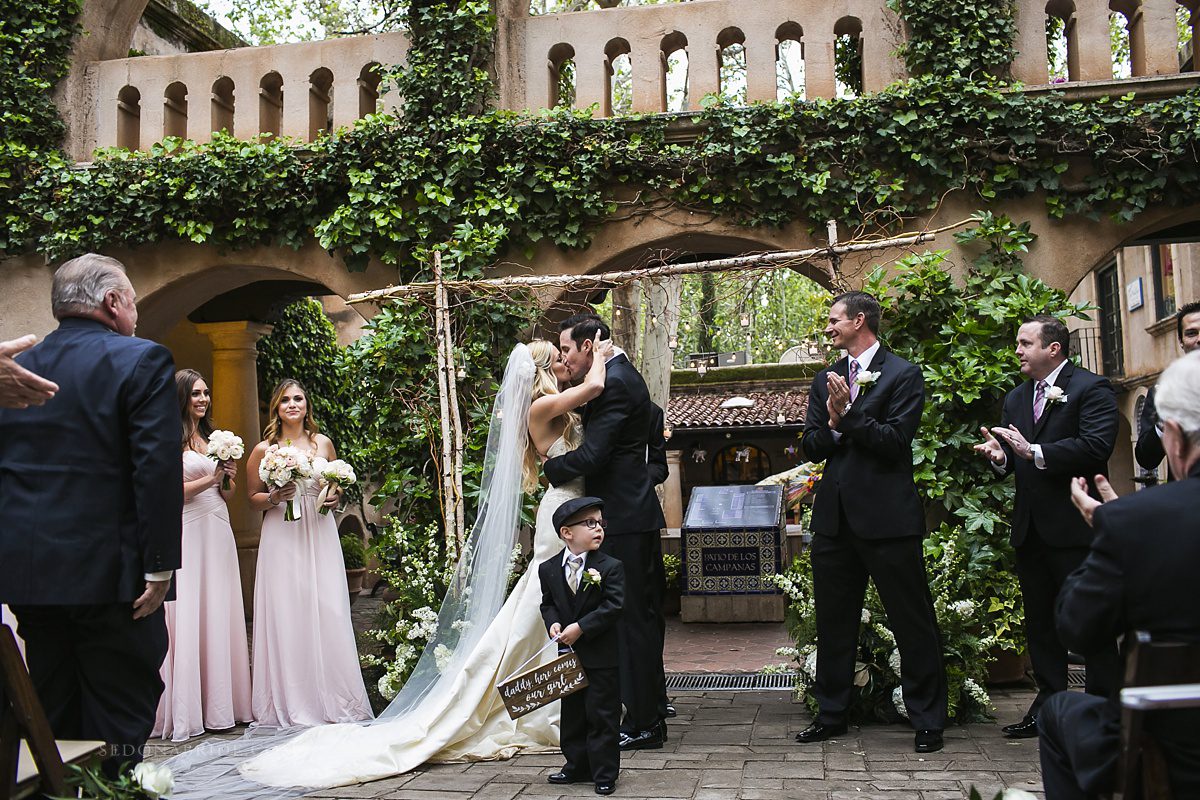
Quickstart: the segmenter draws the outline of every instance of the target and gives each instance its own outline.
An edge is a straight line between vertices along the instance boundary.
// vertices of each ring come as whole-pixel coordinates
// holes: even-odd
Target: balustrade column
[[[259,338],[272,330],[272,326],[247,321],[196,324],[199,333],[208,337],[212,345],[212,418],[219,429],[231,430],[245,441],[247,455],[261,437],[257,383],[256,344]],[[248,613],[252,607],[253,587],[262,515],[251,508],[248,499],[246,477],[246,459],[238,463],[237,491],[228,503],[229,516],[237,546],[245,607]]]
[[[333,130],[351,127],[359,117],[359,74],[343,67],[342,70],[334,73],[334,80],[331,92]]]
[[[688,60],[689,104],[692,109],[698,109],[702,98],[706,95],[719,93],[720,86],[719,52],[715,43],[716,36],[707,37],[688,47]]]
[[[656,113],[664,111],[661,80],[661,49],[657,43],[648,43],[638,40],[631,45],[630,57],[632,68],[632,113]]]
[[[805,69],[805,97],[810,100],[818,98],[836,98],[835,43],[834,38],[823,38],[819,36],[809,37],[806,33],[804,45]]]
[[[668,467],[668,474],[666,482],[661,486],[661,500],[666,529],[678,529],[682,527],[683,513],[681,479],[681,450],[667,450],[666,455]]]
[[[1014,45],[1017,53],[1011,65],[1012,77],[1028,85],[1044,85],[1049,82],[1048,59],[1046,36],[1047,17],[1043,5],[1035,0],[1020,0],[1015,11],[1016,38]]]
[[[1144,0],[1136,15],[1141,17],[1130,36],[1132,71],[1134,76],[1174,74],[1179,72],[1178,43],[1178,30],[1176,22],[1176,0]]]
[[[598,116],[603,114],[607,89],[606,67],[603,52],[594,50],[584,53],[578,53],[576,57],[576,108],[586,108],[593,104],[599,104]],[[539,105],[545,104],[546,97],[538,100]]]
[[[164,93],[164,86],[153,84],[147,87],[138,86],[142,94],[141,98],[139,148],[143,151],[148,151],[152,145],[162,140],[164,133],[165,100]]]
[[[773,35],[765,31],[752,31],[744,45],[746,61],[747,95],[747,102],[761,101],[766,102],[776,101],[778,96],[777,57],[777,43]]]
[[[234,112],[233,130],[229,133],[239,139],[251,139],[261,132],[259,98],[261,76],[246,68],[240,68],[229,71],[228,75],[233,82]]]
[[[281,136],[293,137],[306,142],[309,138],[309,124],[310,82],[307,77],[299,78],[284,79],[283,90],[283,106],[282,113]]]
[[[1106,0],[1077,0],[1075,19],[1074,55],[1078,70],[1073,79],[1082,81],[1111,80],[1113,76],[1112,56],[1109,26],[1109,8]]]
[[[904,68],[894,54],[895,49],[894,44],[884,39],[876,31],[864,30],[862,40],[862,64],[864,92],[878,92],[893,82],[905,76]]]

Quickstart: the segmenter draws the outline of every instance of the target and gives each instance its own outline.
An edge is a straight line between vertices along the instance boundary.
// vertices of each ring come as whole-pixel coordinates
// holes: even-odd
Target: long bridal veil
[[[385,777],[397,773],[397,749],[420,738],[421,731],[450,698],[463,676],[465,662],[484,636],[490,621],[505,602],[508,579],[506,568],[516,541],[523,494],[521,470],[535,367],[526,345],[517,343],[510,355],[493,409],[484,458],[478,514],[454,572],[439,614],[437,627],[406,684],[375,721],[283,730],[255,727],[234,741],[210,741],[166,761],[176,776],[175,798],[186,800],[215,797],[240,799],[297,797],[312,790]]]

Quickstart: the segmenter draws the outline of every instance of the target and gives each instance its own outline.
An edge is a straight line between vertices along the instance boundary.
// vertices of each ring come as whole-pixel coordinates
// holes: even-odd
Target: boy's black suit
[[[1055,629],[1055,601],[1068,575],[1085,560],[1094,535],[1071,501],[1070,482],[1076,476],[1108,475],[1108,461],[1115,447],[1118,425],[1118,408],[1111,382],[1067,360],[1053,385],[1062,389],[1066,401],[1047,402],[1036,424],[1033,418],[1035,381],[1027,380],[1009,392],[1004,403],[1001,426],[1015,425],[1029,443],[1041,446],[1045,468],[1041,470],[1034,461],[1017,457],[1007,443],[1001,440],[1007,459],[1001,473],[1014,473],[1016,486],[1011,536],[1024,603],[1028,647],[1039,691],[1027,714],[1035,717],[1048,696],[1067,689],[1067,651]],[[1120,675],[1115,638],[1098,650],[1081,654],[1087,658],[1087,690],[1098,695],[1114,691]]]
[[[618,668],[620,652],[617,625],[624,604],[625,578],[623,563],[598,551],[587,552],[582,572],[594,569],[600,573],[600,585],[592,585],[581,580],[578,592],[573,595],[568,586],[561,552],[541,563],[538,571],[542,592],[541,613],[547,629],[557,622],[563,629],[576,622],[584,632],[572,646],[587,674],[589,686],[562,699],[560,732],[561,748],[566,762],[562,772],[580,780],[590,778],[596,783],[615,783],[619,772],[620,756],[618,736],[621,708]]]

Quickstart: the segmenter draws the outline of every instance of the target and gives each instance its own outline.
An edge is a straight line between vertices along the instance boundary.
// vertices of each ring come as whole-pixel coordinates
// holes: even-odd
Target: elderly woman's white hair
[[[107,294],[111,291],[124,292],[130,285],[123,265],[115,259],[94,253],[89,253],[65,262],[55,272],[52,285],[52,310],[56,320],[77,313],[86,313],[101,307]]]
[[[1155,399],[1156,409],[1160,419],[1177,423],[1191,442],[1200,446],[1200,351],[1195,351],[1176,360],[1163,372],[1157,385]]]

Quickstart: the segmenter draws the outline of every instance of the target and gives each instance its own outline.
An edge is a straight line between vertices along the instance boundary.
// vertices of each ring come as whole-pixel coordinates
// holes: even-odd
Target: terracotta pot
[[[988,685],[999,685],[1016,683],[1024,679],[1028,665],[1028,656],[1024,653],[1015,653],[1011,651],[997,648],[991,648],[988,653],[989,657],[987,681]]]
[[[356,601],[363,588],[363,583],[366,572],[366,568],[360,568],[356,569],[345,569],[349,596],[351,606]]]

